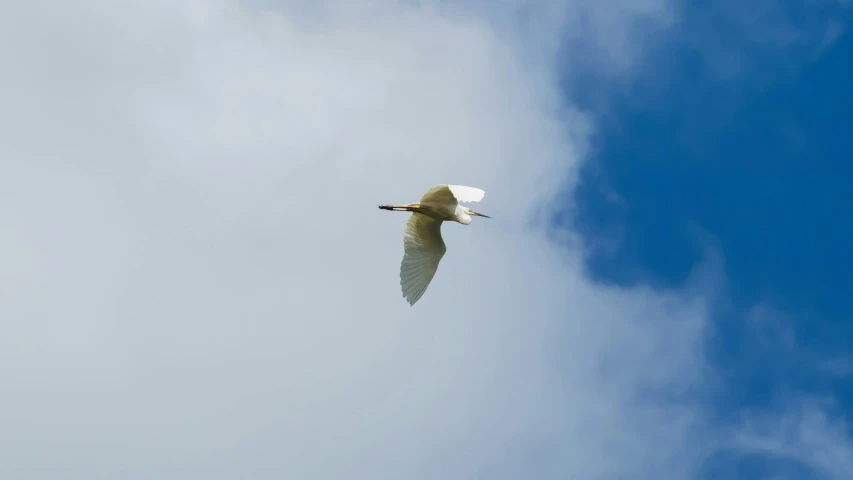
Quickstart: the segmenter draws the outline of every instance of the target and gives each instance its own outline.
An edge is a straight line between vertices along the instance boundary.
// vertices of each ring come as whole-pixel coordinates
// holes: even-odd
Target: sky
[[[853,406],[849,279],[852,230],[845,221],[853,195],[846,191],[850,153],[851,11],[846,1],[765,2],[645,0],[546,2],[528,0],[472,1],[84,0],[77,2],[19,2],[5,6],[0,23],[0,268],[0,477],[36,479],[354,478],[853,479],[853,433],[846,414]],[[426,295],[412,308],[401,297],[398,275],[405,215],[376,210],[376,204],[411,202],[440,182],[476,186],[487,192],[475,209],[493,218],[442,227],[448,250]]]

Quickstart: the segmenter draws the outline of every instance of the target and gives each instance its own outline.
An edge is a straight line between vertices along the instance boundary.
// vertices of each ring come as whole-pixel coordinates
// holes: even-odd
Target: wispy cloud
[[[850,436],[850,428],[845,417],[838,412],[837,407],[831,400],[808,398],[790,400],[781,412],[760,412],[749,415],[731,439],[730,446],[735,448],[743,455],[763,456],[770,462],[793,461],[805,467],[812,473],[828,479],[845,479],[853,477],[853,441]]]
[[[834,20],[829,22],[829,23],[826,27],[823,38],[817,46],[815,55],[820,56],[825,52],[845,33],[846,25],[842,22],[838,20]]]

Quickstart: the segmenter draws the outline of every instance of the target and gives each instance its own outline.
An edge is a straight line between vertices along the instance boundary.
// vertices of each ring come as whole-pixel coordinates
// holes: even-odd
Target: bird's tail
[[[377,208],[392,211],[408,211],[412,212],[416,211],[422,207],[418,204],[410,204],[406,205],[392,204],[387,205],[379,205]]]

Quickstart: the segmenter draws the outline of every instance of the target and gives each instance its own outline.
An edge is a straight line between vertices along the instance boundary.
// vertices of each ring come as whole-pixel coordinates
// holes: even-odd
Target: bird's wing
[[[474,187],[455,185],[436,185],[428,190],[421,199],[421,203],[437,203],[448,204],[462,202],[480,202],[486,193],[482,190]]]
[[[485,193],[482,189],[467,186],[453,185],[449,185],[447,186],[456,198],[458,202],[479,202],[484,197]]]
[[[400,276],[403,295],[412,306],[424,293],[436,272],[440,261],[446,251],[446,247],[441,235],[440,229],[443,222],[418,213],[413,213],[408,220],[404,237],[405,254],[400,269]]]

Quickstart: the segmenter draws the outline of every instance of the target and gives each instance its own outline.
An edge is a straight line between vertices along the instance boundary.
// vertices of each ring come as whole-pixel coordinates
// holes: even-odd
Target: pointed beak
[[[479,213],[471,211],[473,215],[487,218],[491,218],[492,217]]]

